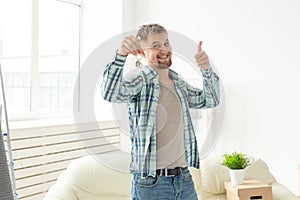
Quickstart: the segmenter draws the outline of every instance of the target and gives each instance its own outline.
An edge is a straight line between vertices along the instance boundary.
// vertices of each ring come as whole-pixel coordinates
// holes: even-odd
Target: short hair
[[[144,24],[146,25],[141,25],[138,30],[136,36],[139,40],[146,40],[148,36],[149,35],[154,33],[157,34],[163,32],[167,33],[167,30],[162,26],[158,24]]]

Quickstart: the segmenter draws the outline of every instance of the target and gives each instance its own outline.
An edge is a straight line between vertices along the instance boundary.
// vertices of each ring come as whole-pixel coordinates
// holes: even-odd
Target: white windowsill
[[[14,121],[7,123],[9,124],[9,128],[10,130],[17,129],[33,128],[50,126],[69,125],[73,124],[75,123],[73,118],[69,117],[64,117],[60,118],[36,119],[26,120]],[[5,125],[3,121],[2,123],[2,127],[5,127]]]

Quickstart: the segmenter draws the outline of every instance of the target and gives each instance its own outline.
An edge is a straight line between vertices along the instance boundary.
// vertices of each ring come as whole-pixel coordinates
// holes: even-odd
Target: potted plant
[[[241,153],[235,152],[228,154],[227,153],[223,155],[223,159],[221,163],[224,166],[228,168],[229,168],[230,176],[232,184],[236,185],[245,183],[244,182],[244,169],[248,166],[250,165],[250,159],[244,154],[240,152]]]

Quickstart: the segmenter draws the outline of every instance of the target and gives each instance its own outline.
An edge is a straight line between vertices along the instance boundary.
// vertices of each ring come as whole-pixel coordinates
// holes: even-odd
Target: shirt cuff
[[[121,61],[125,62],[127,57],[127,56],[120,55],[116,53],[115,60]]]
[[[117,50],[114,57],[114,58],[112,62],[115,66],[119,67],[123,67],[125,63],[127,56],[125,56],[117,54]]]
[[[212,72],[213,72],[211,67],[207,68],[209,69],[200,69],[200,70],[202,73],[203,77],[208,78],[210,78],[212,76]]]

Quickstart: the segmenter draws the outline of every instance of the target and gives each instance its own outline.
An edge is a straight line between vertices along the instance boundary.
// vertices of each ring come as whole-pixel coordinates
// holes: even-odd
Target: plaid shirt
[[[108,64],[103,74],[103,81],[101,87],[102,96],[105,100],[116,103],[127,103],[129,116],[131,145],[131,159],[130,171],[133,173],[140,173],[146,176],[152,176],[156,175],[156,111],[158,103],[159,93],[159,74],[147,65],[137,70],[129,76],[123,78],[123,67],[126,60],[126,56],[116,55],[112,62]],[[177,73],[171,70],[169,74],[170,78],[174,81],[176,90],[181,101],[183,114],[184,132],[184,144],[187,164],[191,167],[199,168],[200,162],[196,138],[195,135],[189,110],[189,108],[211,108],[219,105],[219,78],[210,68],[207,70],[201,70],[203,77],[203,90],[193,87],[178,77]]]

